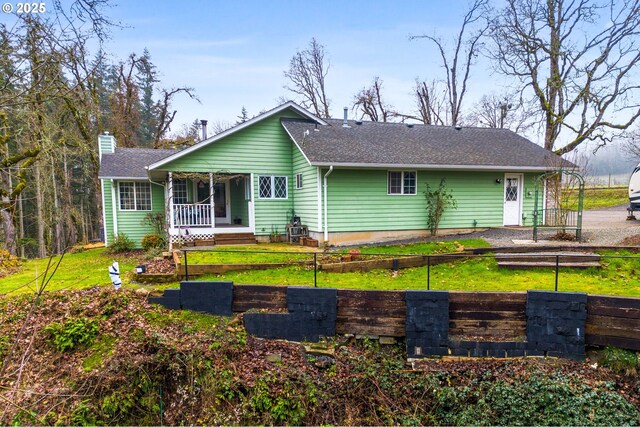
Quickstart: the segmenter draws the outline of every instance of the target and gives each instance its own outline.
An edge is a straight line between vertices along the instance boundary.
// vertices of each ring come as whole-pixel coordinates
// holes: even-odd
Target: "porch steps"
[[[256,239],[254,233],[230,233],[228,234],[215,234],[214,239],[215,245],[235,245],[252,244],[256,244]]]
[[[580,269],[591,268],[600,268],[600,255],[593,253],[555,252],[545,252],[541,253],[496,254],[496,259],[500,268],[517,269],[546,268],[555,268],[556,264],[556,256],[558,256],[558,266],[561,268],[576,268]]]

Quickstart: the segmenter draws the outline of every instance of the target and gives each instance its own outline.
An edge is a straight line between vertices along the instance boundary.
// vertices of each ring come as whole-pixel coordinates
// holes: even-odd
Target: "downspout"
[[[328,210],[328,199],[327,195],[328,183],[328,177],[333,171],[334,166],[330,166],[328,172],[324,176],[324,185],[323,183],[324,191],[324,241],[327,242],[328,240],[328,216],[327,212]]]
[[[110,180],[111,184],[112,207],[113,225],[113,231],[114,239],[116,238],[118,234],[117,215],[117,203],[116,190],[115,181],[112,179]]]

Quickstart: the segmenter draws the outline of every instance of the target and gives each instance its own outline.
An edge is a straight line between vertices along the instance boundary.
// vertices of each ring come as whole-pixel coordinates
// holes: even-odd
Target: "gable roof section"
[[[326,121],[315,116],[292,101],[288,101],[249,120],[224,131],[212,137],[198,143],[192,146],[182,150],[168,157],[149,165],[149,170],[156,169],[177,159],[196,151],[230,135],[250,126],[264,119],[279,113],[287,109],[291,109],[314,123],[318,123],[322,125],[328,125]]]
[[[146,167],[150,164],[157,162],[178,152],[178,150],[166,149],[130,148],[116,148],[114,153],[106,153],[102,155],[99,174],[99,178],[104,179],[148,179]]]
[[[313,166],[374,167],[409,167],[429,169],[474,170],[509,170],[538,171],[555,169],[566,162],[557,155],[506,129],[466,127],[459,128],[416,124],[410,125],[398,123],[364,122],[348,121],[349,128],[343,127],[343,120],[327,119],[328,126],[316,126],[307,120],[282,119],[282,125]]]

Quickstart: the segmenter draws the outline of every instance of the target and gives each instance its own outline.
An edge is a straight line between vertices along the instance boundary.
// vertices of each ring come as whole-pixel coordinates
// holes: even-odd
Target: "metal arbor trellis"
[[[533,218],[533,239],[536,243],[538,239],[538,232],[540,228],[549,229],[555,229],[564,232],[567,230],[575,230],[576,234],[576,240],[581,242],[584,184],[584,178],[576,172],[562,169],[558,171],[548,172],[537,177],[535,181],[535,194]],[[550,208],[546,207],[546,200],[542,200],[542,207],[539,206],[540,183],[546,183],[549,178],[554,177],[558,180],[558,191],[561,191],[562,179],[565,174],[578,180],[578,199],[577,208],[574,210],[567,206],[562,206],[562,199],[556,194],[555,206]],[[543,198],[547,197],[546,192],[543,192]]]

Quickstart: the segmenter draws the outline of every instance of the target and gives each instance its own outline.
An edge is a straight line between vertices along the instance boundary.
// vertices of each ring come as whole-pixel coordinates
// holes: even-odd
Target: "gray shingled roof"
[[[133,178],[148,179],[145,167],[178,152],[180,150],[166,149],[128,148],[116,148],[115,153],[103,154],[100,167],[99,178]]]
[[[428,168],[465,168],[526,169],[552,169],[560,164],[560,157],[509,130],[469,127],[456,128],[447,126],[411,125],[397,123],[364,122],[348,121],[349,128],[344,128],[342,120],[332,119],[327,120],[330,126],[317,125],[308,121],[283,119],[282,124],[301,149],[312,165],[361,166],[384,166],[403,165]]]

